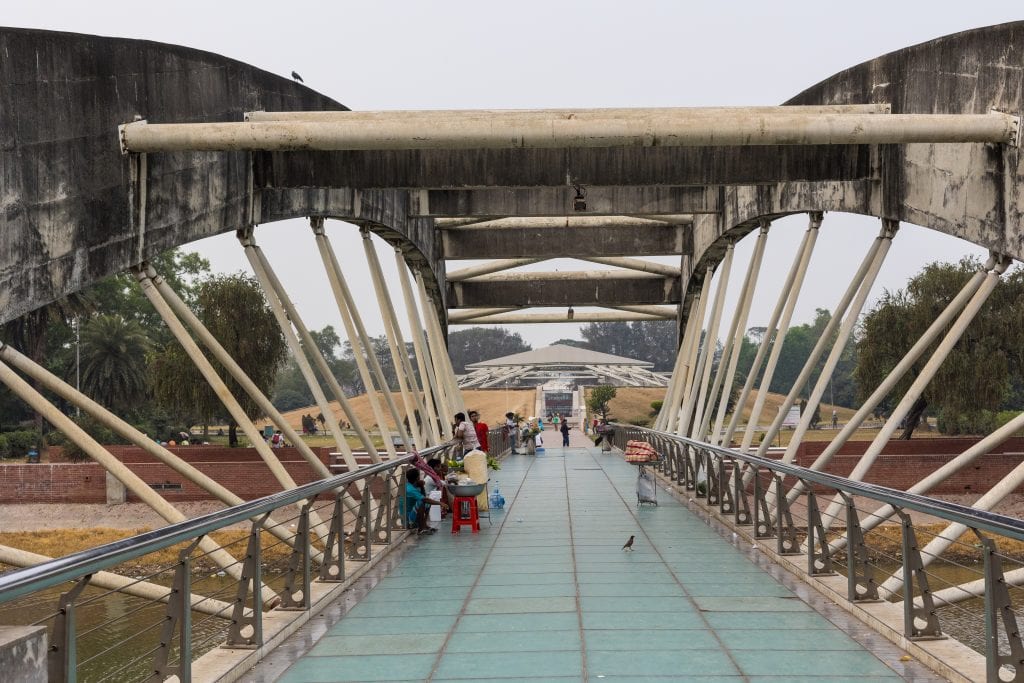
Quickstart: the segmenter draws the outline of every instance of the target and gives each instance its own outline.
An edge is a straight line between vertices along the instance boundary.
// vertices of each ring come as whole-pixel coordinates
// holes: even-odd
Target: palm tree
[[[138,321],[126,319],[119,315],[103,314],[88,320],[82,328],[81,341],[81,380],[83,392],[103,405],[121,412],[129,412],[145,398],[147,391],[147,356],[151,347],[151,341]]]

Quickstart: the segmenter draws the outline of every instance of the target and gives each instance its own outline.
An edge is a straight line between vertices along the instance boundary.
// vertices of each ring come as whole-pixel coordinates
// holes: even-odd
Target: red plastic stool
[[[469,526],[473,533],[478,533],[480,528],[477,501],[475,496],[455,496],[454,500],[452,522],[452,534],[459,534],[461,526]]]

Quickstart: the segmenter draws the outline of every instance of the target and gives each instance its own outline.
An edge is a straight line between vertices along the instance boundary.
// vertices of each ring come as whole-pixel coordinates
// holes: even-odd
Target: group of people
[[[547,416],[548,423],[552,425],[555,430],[560,432],[562,437],[562,447],[569,447],[569,437],[570,429],[569,422],[564,415],[549,413]],[[538,416],[536,419],[538,430],[544,432],[544,418]]]
[[[466,413],[458,412],[454,417],[453,430],[453,439],[460,443],[462,456],[474,450],[480,450],[486,453],[489,452],[488,433],[489,429],[488,425],[480,420],[479,411],[471,410],[469,414],[469,422],[466,421]]]

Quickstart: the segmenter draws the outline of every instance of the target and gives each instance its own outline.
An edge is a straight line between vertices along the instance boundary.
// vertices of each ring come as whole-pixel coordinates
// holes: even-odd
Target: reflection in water
[[[84,683],[139,681],[148,677],[152,670],[153,654],[158,646],[162,626],[166,618],[166,605],[100,589],[89,587],[79,597],[75,613],[78,638],[78,680]],[[60,595],[70,589],[70,583],[0,605],[0,625],[46,624],[52,640],[54,619]],[[230,614],[230,609],[220,617],[192,611],[192,637],[193,659],[218,646],[226,637]],[[192,589],[194,593],[230,602],[234,600],[237,584],[229,577],[211,576],[193,580]],[[263,581],[279,590],[283,582],[283,575],[264,570]],[[169,585],[171,576],[152,578],[152,582]],[[176,636],[170,659],[175,662],[178,655]]]

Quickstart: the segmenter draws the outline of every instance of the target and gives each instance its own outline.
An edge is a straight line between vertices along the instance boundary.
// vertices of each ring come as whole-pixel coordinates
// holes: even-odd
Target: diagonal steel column
[[[876,407],[889,393],[946,328],[953,319],[973,298],[986,278],[986,272],[992,269],[996,262],[994,258],[990,258],[980,271],[974,274],[906,354],[879,385],[839,433],[808,468],[815,470],[823,470],[839,450],[844,445]],[[824,527],[828,529],[828,519]]]
[[[426,418],[426,413],[416,381],[416,377],[412,370],[405,343],[377,254],[368,229],[364,227],[360,229],[363,239],[363,245],[385,328],[385,333],[395,369],[406,413],[406,418],[416,446],[422,448],[427,444],[421,424]]]
[[[145,295],[150,301],[170,331],[228,411],[235,423],[239,425],[252,445],[280,485],[286,490],[296,488],[297,484],[281,463],[218,373],[158,291],[155,284],[141,268],[135,268],[134,274]],[[310,518],[317,533],[323,540],[327,538],[329,529],[315,512],[311,512]]]
[[[758,277],[770,223],[766,221],[762,221],[753,253],[740,292],[739,306],[733,317],[716,373],[704,418],[700,427],[700,434],[706,434],[709,426],[714,398],[721,392],[714,429],[709,440],[713,443],[719,443],[726,410],[745,332],[745,327]]]
[[[126,486],[129,491],[149,506],[170,524],[187,520],[186,516],[159,495],[132,471],[111,454],[68,417],[50,403],[7,365],[0,361],[0,380],[15,394],[78,445],[94,460]],[[229,553],[218,545],[211,538],[205,537],[200,542],[200,547],[218,567],[237,580],[241,580],[241,564]],[[267,586],[263,586],[261,593],[264,602],[271,603],[278,599],[276,593]]]
[[[421,384],[424,392],[424,402],[427,412],[425,418],[429,420],[428,436],[432,445],[438,445],[442,442],[439,426],[445,423],[439,422],[438,405],[435,398],[436,388],[429,364],[432,362],[426,347],[426,343],[409,277],[408,267],[399,248],[394,250],[397,269],[409,326]]]
[[[445,378],[444,367],[444,362],[440,355],[447,352],[434,336],[432,318],[434,314],[433,304],[426,292],[421,273],[416,273],[415,278],[424,324],[423,328],[427,344],[427,348],[432,361],[428,371],[432,373],[437,388],[438,410],[442,418],[442,425],[447,425],[446,432],[447,438],[452,438],[450,421],[456,410],[451,388]]]
[[[695,435],[702,429],[704,422],[704,416],[709,409],[714,396],[709,395],[711,374],[715,354],[717,350],[718,338],[731,271],[735,251],[734,244],[730,243],[727,248],[726,254],[723,260],[721,273],[712,313],[712,317],[705,340],[705,346],[701,360],[702,370],[697,401],[694,406],[693,422],[691,426],[691,435]]]
[[[678,387],[685,363],[684,358],[685,350],[692,335],[692,329],[694,325],[694,319],[699,301],[699,296],[695,296],[691,302],[689,313],[686,319],[686,324],[675,359],[673,368],[662,404],[655,422],[655,430],[665,431],[675,398],[679,391]]]
[[[243,504],[244,500],[140,431],[8,345],[0,344],[0,359],[38,382],[43,387],[57,394],[136,446],[141,448],[156,459],[229,506]],[[290,544],[294,542],[293,537],[280,523],[268,518],[263,528],[283,541]]]
[[[829,345],[832,335],[836,330],[846,311],[875,261],[884,240],[889,245],[888,228],[883,228],[879,236],[875,238],[846,290],[837,305],[830,320],[822,332],[806,361],[792,388],[781,405],[778,413],[767,431],[757,452],[757,456],[764,456],[781,427],[790,407],[795,403],[801,389],[807,382],[825,348]],[[763,389],[767,390],[767,386],[762,384]]]
[[[310,448],[273,405],[267,396],[261,391],[210,332],[167,283],[150,265],[146,270],[147,276],[156,288],[157,293],[167,302],[171,309],[188,327],[242,388],[294,446],[320,477],[325,478],[332,476],[330,470]]]
[[[700,294],[697,299],[697,309],[692,333],[689,337],[689,345],[686,349],[679,393],[674,398],[672,411],[669,415],[668,427],[680,435],[685,435],[686,427],[681,426],[683,410],[692,388],[696,374],[696,366],[707,306],[710,295],[710,287],[713,276],[713,269],[709,266],[705,272]]]
[[[760,380],[758,394],[746,425],[740,451],[746,454],[749,450],[767,397],[768,391],[795,306],[802,288],[803,281],[816,241],[822,221],[822,213],[812,213],[809,217],[809,226],[805,233],[770,318],[760,345],[738,400],[737,406],[723,440],[726,444],[731,441],[755,381],[760,373],[761,364],[767,354],[768,360]]]
[[[312,217],[310,223],[335,299],[367,397],[382,437],[384,446],[392,458],[397,456],[390,434],[367,363],[367,357],[377,360],[369,344],[369,337],[358,332],[362,329],[362,322],[332,246],[324,231],[324,222],[322,218]],[[394,403],[382,372],[377,372],[377,380],[397,429],[408,450],[411,445],[408,435],[402,428],[402,420]]]
[[[305,352],[311,356],[321,375],[327,383],[374,464],[380,462],[380,457],[370,437],[357,418],[343,391],[316,345],[312,337],[263,253],[250,234],[239,237],[247,257],[259,281],[269,295],[268,300],[282,331],[298,358],[306,359]],[[351,472],[358,468],[353,455],[338,426],[334,421],[333,414],[324,396],[325,416],[331,417],[337,442]],[[323,396],[314,377],[310,388]]]
[[[444,341],[444,337],[439,318],[434,312],[439,309],[434,308],[425,286],[421,272],[416,274],[417,283],[422,304],[422,308],[427,325],[428,340],[432,340],[431,353],[438,376],[444,383],[450,406],[450,412],[448,419],[452,418],[455,412],[467,413],[462,394],[458,388],[453,367]]]

